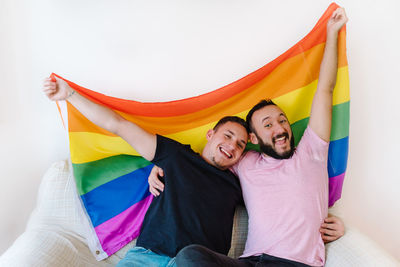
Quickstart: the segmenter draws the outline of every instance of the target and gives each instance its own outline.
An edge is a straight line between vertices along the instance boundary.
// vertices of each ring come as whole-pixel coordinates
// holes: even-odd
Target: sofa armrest
[[[89,249],[87,239],[89,233],[86,226],[87,220],[83,212],[73,179],[68,161],[60,161],[53,164],[47,171],[42,180],[40,187],[36,206],[30,217],[26,230],[13,244],[5,253],[0,256],[0,266],[14,267],[37,266],[105,266],[115,266],[125,255],[127,251],[135,245],[135,241],[133,241],[112,256],[101,262],[97,261]]]
[[[361,266],[365,267],[374,266],[382,266],[389,267],[400,266],[399,262],[366,236],[353,228],[346,228],[346,234],[339,239],[333,242],[326,244],[326,266],[329,267],[356,266]]]
[[[15,267],[24,267],[28,266],[33,267],[60,266],[58,267],[77,266],[91,266],[110,267],[116,265],[108,262],[98,262],[92,255],[87,245],[78,237],[61,232],[51,231],[44,229],[41,230],[35,229],[25,231],[0,258],[0,266]]]

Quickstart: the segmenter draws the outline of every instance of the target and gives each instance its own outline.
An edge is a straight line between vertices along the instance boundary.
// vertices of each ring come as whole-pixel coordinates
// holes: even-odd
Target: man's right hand
[[[156,197],[160,195],[160,192],[163,192],[164,188],[164,184],[160,181],[159,177],[163,177],[164,175],[163,169],[155,165],[154,166],[148,178],[149,188],[150,193],[154,196]]]
[[[153,160],[155,153],[157,140],[156,139],[156,135],[148,132],[137,125],[127,120],[111,109],[104,105],[100,105],[81,95],[68,85],[69,84],[65,81],[56,77],[56,82],[50,78],[44,79],[43,87],[43,91],[49,99],[54,101],[67,100],[71,104],[84,116],[93,123],[106,130],[121,137],[139,153],[143,157],[149,161]]]
[[[55,79],[58,81],[53,81],[52,78],[46,78],[43,83],[43,91],[50,100],[55,101],[65,100],[71,95],[74,90],[68,85],[68,83],[61,79]]]

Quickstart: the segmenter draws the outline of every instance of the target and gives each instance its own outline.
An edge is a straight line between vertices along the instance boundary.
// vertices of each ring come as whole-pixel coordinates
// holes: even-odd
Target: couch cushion
[[[237,258],[242,255],[245,245],[247,239],[248,225],[248,216],[247,211],[244,206],[238,206],[236,209],[234,218],[233,227],[232,240],[231,244],[231,248],[228,254],[228,256],[235,258]]]

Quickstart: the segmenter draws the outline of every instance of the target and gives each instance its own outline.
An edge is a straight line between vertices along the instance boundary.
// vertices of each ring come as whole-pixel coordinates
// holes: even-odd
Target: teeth
[[[280,141],[285,139],[287,137],[284,136],[276,139],[274,140]]]
[[[224,153],[228,158],[231,158],[233,156],[231,154],[222,148],[220,148],[220,151]]]

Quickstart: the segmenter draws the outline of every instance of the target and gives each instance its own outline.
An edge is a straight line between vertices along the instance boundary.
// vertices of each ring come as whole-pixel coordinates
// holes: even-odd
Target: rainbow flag
[[[308,122],[313,96],[317,86],[320,63],[322,59],[326,37],[326,24],[331,14],[338,6],[332,3],[309,34],[286,52],[268,64],[237,81],[209,93],[182,100],[159,103],[144,103],[107,96],[87,89],[68,81],[71,87],[90,100],[110,108],[125,118],[137,124],[151,133],[157,133],[190,145],[196,151],[200,153],[206,142],[205,134],[222,116],[235,115],[245,118],[247,113],[259,100],[269,98],[274,100],[286,113],[291,123],[296,142],[300,140]],[[68,129],[71,161],[78,192],[94,230],[96,242],[91,248],[98,261],[114,253],[138,236],[144,215],[152,200],[148,189],[147,178],[153,165],[139,156],[137,152],[121,138],[91,123],[69,103],[65,101],[58,103],[65,127]],[[329,181],[329,203],[331,207],[340,196],[347,163],[349,123],[349,81],[346,54],[345,27],[339,32],[338,51],[339,57],[338,62],[337,83],[334,92],[332,129],[328,163]],[[258,148],[249,145],[250,150]]]

